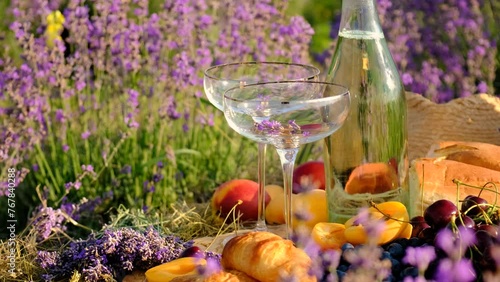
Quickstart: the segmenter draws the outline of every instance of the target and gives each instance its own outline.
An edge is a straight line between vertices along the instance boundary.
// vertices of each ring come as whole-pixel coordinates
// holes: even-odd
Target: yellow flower
[[[54,45],[54,41],[57,40],[62,40],[62,38],[60,35],[63,29],[63,26],[60,24],[50,24],[52,25],[48,25],[46,29],[44,34],[46,39],[46,42],[47,46],[52,48]]]
[[[65,21],[64,17],[60,11],[57,10],[52,12],[47,16],[47,27],[44,34],[46,39],[46,43],[48,47],[52,48],[54,45],[54,41],[57,40],[62,40],[62,37],[60,35],[64,29],[63,25]]]
[[[55,24],[59,24],[62,26],[63,23],[64,25],[65,20],[64,16],[62,14],[59,10],[58,10],[51,12],[47,17],[47,25]]]

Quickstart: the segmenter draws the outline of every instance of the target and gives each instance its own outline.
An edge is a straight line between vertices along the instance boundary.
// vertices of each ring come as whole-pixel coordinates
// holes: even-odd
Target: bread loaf
[[[442,199],[447,199],[455,203],[460,207],[459,200],[463,200],[468,195],[477,195],[481,192],[481,197],[485,199],[492,204],[497,203],[497,193],[491,191],[483,190],[477,187],[481,187],[488,183],[487,188],[494,190],[496,185],[500,193],[500,171],[490,169],[453,160],[438,158],[421,158],[412,161],[409,174],[409,197],[410,201],[409,212],[411,217],[418,215],[422,215],[426,207],[437,200]],[[458,185],[452,181],[455,179],[472,186],[477,186],[476,188],[463,185]],[[498,203],[500,205],[500,197]]]
[[[294,276],[295,281],[308,282],[316,281],[315,277],[309,276],[308,271],[312,261],[304,251],[294,246],[292,241],[283,239],[279,236],[269,232],[251,232],[232,238],[225,246],[222,253],[222,258],[221,262],[224,269],[241,271],[258,280],[264,282],[275,282],[280,281],[287,277]]]
[[[452,160],[460,162],[483,167],[495,170],[500,171],[500,146],[486,143],[476,142],[467,142],[443,141],[434,146],[429,153],[429,157],[443,157],[448,160]]]

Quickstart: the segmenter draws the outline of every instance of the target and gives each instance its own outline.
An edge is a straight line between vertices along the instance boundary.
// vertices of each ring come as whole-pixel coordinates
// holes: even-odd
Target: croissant
[[[309,256],[302,250],[294,246],[291,240],[286,240],[275,234],[261,231],[262,232],[251,232],[233,238],[224,246],[221,263],[224,269],[233,269],[241,271],[258,280],[264,282],[276,282],[292,276],[298,281],[305,282],[317,282],[316,278],[307,274],[311,264]]]

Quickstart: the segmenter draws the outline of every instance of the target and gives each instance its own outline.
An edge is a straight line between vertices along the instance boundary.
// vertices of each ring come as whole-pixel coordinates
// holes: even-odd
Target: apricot
[[[325,184],[326,182],[325,177],[324,162],[320,161],[308,161],[298,166],[294,169],[293,178],[293,192],[298,193],[314,189],[320,189],[325,190]]]
[[[197,267],[206,265],[206,261],[205,259],[190,257],[183,257],[171,261],[151,268],[144,273],[146,277],[148,282],[163,282],[170,281],[175,278],[180,276],[193,274],[197,274]]]
[[[402,228],[401,232],[397,235],[397,238],[401,238],[410,239],[413,231],[413,225],[408,222],[402,224],[406,225]]]
[[[384,230],[377,240],[377,244],[385,244],[397,238],[401,235],[406,235],[409,222],[409,216],[406,208],[402,203],[395,201],[390,201],[388,202],[381,203],[369,208],[370,218],[373,220],[380,220],[384,226]],[[345,229],[344,234],[348,242],[354,245],[357,244],[363,244],[367,243],[369,238],[363,225],[361,224],[355,225],[356,216],[349,219],[345,224],[346,229]]]
[[[292,224],[294,229],[296,229],[300,226],[305,227],[310,231],[317,223],[322,222],[328,222],[328,217],[326,191],[319,189],[312,190],[292,195],[292,207],[293,219]]]
[[[344,232],[346,228],[344,224],[337,223],[323,222],[318,222],[313,228],[311,232],[311,236],[314,241],[320,246],[320,248],[324,250],[329,249],[340,249],[342,245],[344,245],[347,241]]]
[[[240,220],[247,221],[257,220],[258,214],[258,183],[254,181],[245,179],[234,179],[221,184],[215,191],[211,200],[211,205],[212,209],[219,217],[224,218],[230,213],[233,208],[236,216],[240,216]],[[269,203],[270,199],[266,192],[265,202],[266,200],[266,205]],[[232,220],[232,217],[228,218]]]
[[[265,188],[268,195],[270,195],[270,200],[266,207],[265,214],[266,222],[270,224],[285,224],[284,211],[284,191],[282,187],[277,185],[267,185]]]

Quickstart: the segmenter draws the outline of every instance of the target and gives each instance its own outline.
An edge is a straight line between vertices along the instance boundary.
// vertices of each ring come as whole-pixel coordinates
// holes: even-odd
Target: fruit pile
[[[448,200],[438,200],[426,208],[423,216],[417,216],[409,220],[411,228],[402,228],[398,236],[394,223],[398,222],[404,225],[405,219],[400,207],[394,202],[387,202],[370,208],[370,213],[375,215],[379,212],[387,215],[384,219],[386,225],[380,235],[376,252],[380,254],[379,261],[388,260],[391,264],[390,275],[383,281],[402,281],[407,277],[419,277],[428,280],[439,280],[443,267],[439,266],[445,261],[450,264],[461,261],[470,266],[466,273],[467,277],[462,277],[460,281],[482,280],[481,276],[485,271],[493,273],[498,271],[497,263],[492,254],[495,245],[499,246],[500,242],[499,231],[499,207],[490,203],[478,196],[470,195],[461,201],[460,209],[452,202]],[[347,254],[354,252],[361,253],[368,239],[362,225],[353,228],[351,219],[345,225],[334,223],[317,223],[312,232],[312,238],[324,249],[339,249],[342,253],[340,261],[336,271],[340,280],[355,266],[347,259]],[[419,268],[417,262],[412,264],[409,252],[425,248],[430,256],[417,256],[417,260],[428,260],[424,268]]]
[[[488,272],[500,274],[500,239],[499,235],[500,207],[495,203],[489,203],[480,195],[470,195],[456,203],[444,199],[434,202],[425,209],[422,216],[410,218],[405,206],[398,202],[389,202],[373,205],[365,210],[365,223],[361,223],[360,213],[343,224],[328,222],[326,195],[324,188],[324,176],[313,173],[324,169],[317,169],[319,162],[310,162],[297,167],[292,200],[294,230],[304,229],[309,237],[318,245],[323,252],[334,250],[341,254],[339,263],[336,267],[336,273],[339,279],[357,268],[349,258],[352,254],[365,255],[367,245],[376,246],[370,250],[373,260],[380,261],[390,272],[385,281],[401,281],[408,277],[439,281],[445,275],[458,275],[460,281],[482,280],[483,273]],[[239,219],[256,218],[256,202],[257,184],[249,181],[234,180],[220,186],[214,195],[212,206],[216,211],[223,211],[218,215],[224,217],[232,208],[236,207],[236,213],[244,215]],[[266,190],[266,220],[268,224],[284,224],[284,215],[283,188],[277,185],[267,185]],[[454,272],[450,265],[464,263],[456,268],[462,270]],[[445,264],[448,264],[448,273],[442,274]],[[235,206],[237,200],[242,200],[242,204]],[[374,228],[377,233],[373,236]]]

